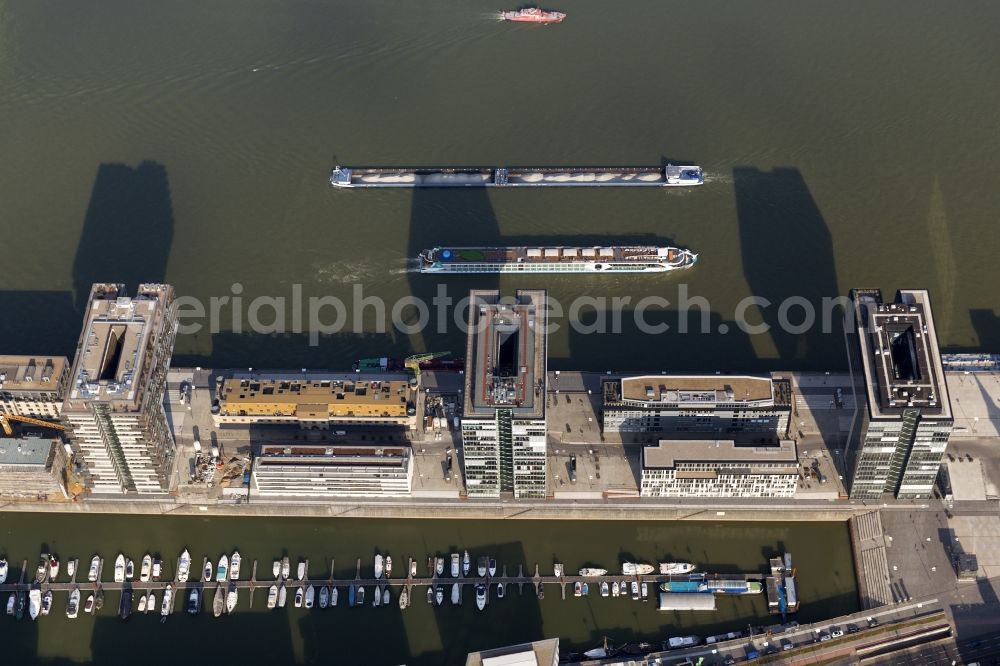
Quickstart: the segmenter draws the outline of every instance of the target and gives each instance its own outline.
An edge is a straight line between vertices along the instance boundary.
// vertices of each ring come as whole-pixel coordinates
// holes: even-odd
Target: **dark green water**
[[[17,566],[26,558],[32,568],[43,545],[65,560],[74,556],[87,561],[97,551],[107,558],[104,577],[110,577],[110,562],[120,550],[138,561],[148,549],[172,560],[186,545],[196,563],[239,548],[246,577],[257,558],[261,579],[269,577],[272,560],[286,553],[293,559],[308,556],[313,577],[328,576],[328,560],[335,557],[337,577],[353,577],[358,556],[369,571],[375,549],[392,554],[396,570],[403,574],[408,556],[416,557],[422,575],[428,554],[468,548],[473,558],[491,552],[515,574],[518,562],[550,572],[552,561],[563,561],[569,571],[588,565],[613,569],[621,558],[695,561],[703,570],[723,572],[762,571],[769,555],[784,548],[793,554],[803,606],[796,619],[806,622],[857,610],[855,582],[846,523],[748,523],[383,521],[301,519],[81,516],[6,514],[0,524],[0,551]],[[176,664],[184,654],[195,654],[199,663],[241,663],[463,664],[466,651],[559,635],[565,648],[590,648],[606,635],[616,640],[661,640],[676,633],[707,635],[771,622],[763,596],[719,598],[715,613],[658,613],[655,602],[640,603],[623,598],[601,598],[594,589],[589,598],[561,600],[553,586],[540,603],[527,589],[523,598],[513,589],[479,613],[468,590],[464,606],[433,608],[425,602],[425,588],[416,588],[415,604],[401,612],[395,602],[389,608],[292,609],[265,611],[266,591],[258,591],[252,612],[244,590],[237,615],[215,619],[208,613],[193,617],[178,612],[161,625],[158,616],[134,616],[125,624],[114,615],[119,595],[108,592],[104,614],[69,620],[64,615],[66,594],[57,594],[52,614],[33,623],[0,616],[0,637],[9,663],[87,661],[103,664],[134,663],[138,654],[149,664]]]
[[[1000,349],[995,293],[1000,237],[993,231],[1000,202],[1000,140],[994,111],[1000,107],[1000,5],[991,1],[886,0],[878,3],[760,0],[750,3],[633,1],[609,14],[607,2],[580,0],[552,5],[570,14],[558,27],[514,26],[495,21],[496,0],[397,2],[230,0],[169,2],[6,0],[0,3],[0,230],[8,248],[0,274],[0,308],[15,324],[0,330],[0,344],[7,353],[72,353],[79,330],[81,300],[93,280],[166,280],[198,299],[229,295],[238,281],[246,298],[290,295],[294,283],[308,296],[350,297],[354,285],[391,303],[407,294],[430,297],[436,282],[405,271],[407,258],[430,244],[671,240],[701,252],[701,264],[683,275],[667,277],[458,278],[447,282],[455,298],[473,287],[546,287],[554,298],[629,296],[623,335],[612,338],[560,330],[549,343],[554,368],[711,370],[844,369],[842,336],[813,332],[747,335],[731,326],[740,298],[835,297],[855,286],[930,288],[942,344],[950,348]],[[663,159],[693,161],[706,167],[709,184],[694,191],[545,189],[532,191],[334,191],[325,182],[331,164],[657,164]],[[298,334],[254,335],[202,332],[179,337],[176,364],[271,367],[341,367],[361,356],[464,349],[459,332],[373,333],[374,315],[365,312],[363,330],[328,337],[315,349]],[[649,317],[675,326],[663,335],[640,335],[629,316],[640,298],[660,294],[676,304],[681,283],[710,303],[710,335],[680,334],[673,305]],[[777,324],[773,306],[762,319]]]

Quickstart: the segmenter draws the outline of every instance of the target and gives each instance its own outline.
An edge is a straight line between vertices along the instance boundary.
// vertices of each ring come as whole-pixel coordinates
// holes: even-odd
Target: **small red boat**
[[[566,18],[566,14],[560,12],[548,11],[535,7],[512,11],[505,11],[501,12],[501,18],[507,21],[537,23],[558,23]]]

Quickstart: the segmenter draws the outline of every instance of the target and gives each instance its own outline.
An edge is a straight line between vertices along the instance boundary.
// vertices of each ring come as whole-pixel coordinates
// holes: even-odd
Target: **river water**
[[[793,554],[802,606],[795,619],[803,623],[855,611],[858,606],[848,531],[845,523],[634,522],[470,521],[363,521],[352,519],[293,519],[38,515],[6,514],[0,524],[0,551],[16,568],[27,558],[31,571],[43,547],[63,558],[80,558],[85,576],[88,561],[96,551],[105,556],[105,578],[110,578],[113,559],[122,550],[137,562],[149,550],[171,562],[184,547],[190,548],[197,569],[205,556],[214,561],[238,547],[243,558],[243,577],[249,577],[253,559],[259,560],[259,579],[269,579],[273,559],[308,557],[312,576],[326,578],[333,557],[338,578],[353,578],[359,556],[370,575],[375,549],[393,555],[395,575],[404,574],[407,557],[417,558],[420,576],[425,574],[427,555],[469,549],[474,563],[479,554],[493,554],[512,576],[522,562],[530,573],[536,563],[549,575],[554,561],[564,562],[568,571],[595,565],[613,570],[621,559],[691,561],[710,572],[765,572],[768,556],[786,550]],[[178,611],[161,625],[159,616],[134,616],[124,625],[116,616],[118,593],[107,593],[103,614],[68,620],[64,614],[66,594],[57,593],[52,614],[33,623],[0,616],[0,637],[9,663],[91,661],[101,664],[131,663],[174,664],[189,656],[201,663],[240,663],[462,664],[467,651],[559,635],[563,648],[591,648],[605,635],[617,641],[635,640],[660,641],[671,635],[696,633],[703,636],[773,622],[763,595],[718,599],[716,612],[660,613],[653,598],[647,604],[623,598],[601,598],[595,588],[586,599],[562,599],[552,585],[541,602],[526,587],[524,598],[512,587],[504,599],[493,598],[485,612],[477,612],[471,590],[465,592],[465,606],[433,608],[425,602],[425,588],[416,588],[413,606],[401,612],[394,600],[389,608],[293,609],[265,611],[266,590],[258,590],[253,611],[243,590],[238,613],[215,620],[208,612],[194,618]]]
[[[355,285],[390,305],[411,294],[430,299],[437,282],[407,271],[407,258],[431,244],[675,242],[700,252],[700,265],[680,276],[454,278],[445,283],[455,299],[474,287],[545,288],[567,308],[577,297],[627,297],[622,334],[612,338],[563,328],[550,338],[551,367],[591,369],[749,370],[845,368],[842,337],[812,326],[806,333],[743,334],[735,325],[739,300],[757,294],[776,304],[745,319],[778,326],[777,304],[795,295],[814,303],[854,287],[930,288],[942,344],[951,348],[1000,350],[1000,327],[994,290],[1000,235],[992,233],[1000,200],[1000,142],[994,111],[1000,107],[1000,43],[994,38],[1000,4],[979,0],[954,5],[928,0],[887,0],[878,3],[759,0],[752,3],[635,1],[613,11],[599,0],[573,0],[566,23],[545,28],[496,22],[494,0],[399,2],[230,1],[157,3],[8,0],[0,3],[0,232],[7,248],[0,273],[0,306],[10,322],[0,333],[6,353],[73,353],[86,292],[93,280],[165,280],[202,301],[242,290],[241,321],[253,297],[322,296],[350,301]],[[704,164],[709,182],[697,190],[561,189],[502,191],[334,191],[326,181],[331,164],[657,164],[666,160]],[[355,331],[351,307],[344,333],[322,337],[316,348],[294,331],[289,304],[283,334],[234,334],[231,310],[223,307],[219,333],[206,329],[179,337],[175,364],[271,367],[342,367],[361,356],[464,349],[455,326],[413,333],[377,332],[374,309],[365,310]],[[640,334],[631,314],[643,297],[656,295],[678,303],[681,286],[709,303],[708,333],[679,333],[675,306],[652,308],[646,320],[673,326],[663,335]],[[590,323],[597,316],[586,307],[576,317]]]

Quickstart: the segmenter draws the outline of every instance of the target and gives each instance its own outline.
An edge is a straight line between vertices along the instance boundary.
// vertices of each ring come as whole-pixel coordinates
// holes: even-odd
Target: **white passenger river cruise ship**
[[[689,250],[672,247],[638,246],[611,246],[571,247],[559,246],[555,247],[437,247],[423,251],[418,255],[419,271],[423,273],[639,273],[666,272],[693,266],[699,257]]]

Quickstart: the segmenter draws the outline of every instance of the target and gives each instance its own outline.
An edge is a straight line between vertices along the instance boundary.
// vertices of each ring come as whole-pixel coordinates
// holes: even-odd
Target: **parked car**
[[[831,631],[831,637],[834,638],[839,638],[843,636],[844,634],[843,630],[842,630],[838,628],[832,628]]]
[[[859,633],[860,629],[857,625],[852,623],[847,625],[847,633],[850,634]]]

